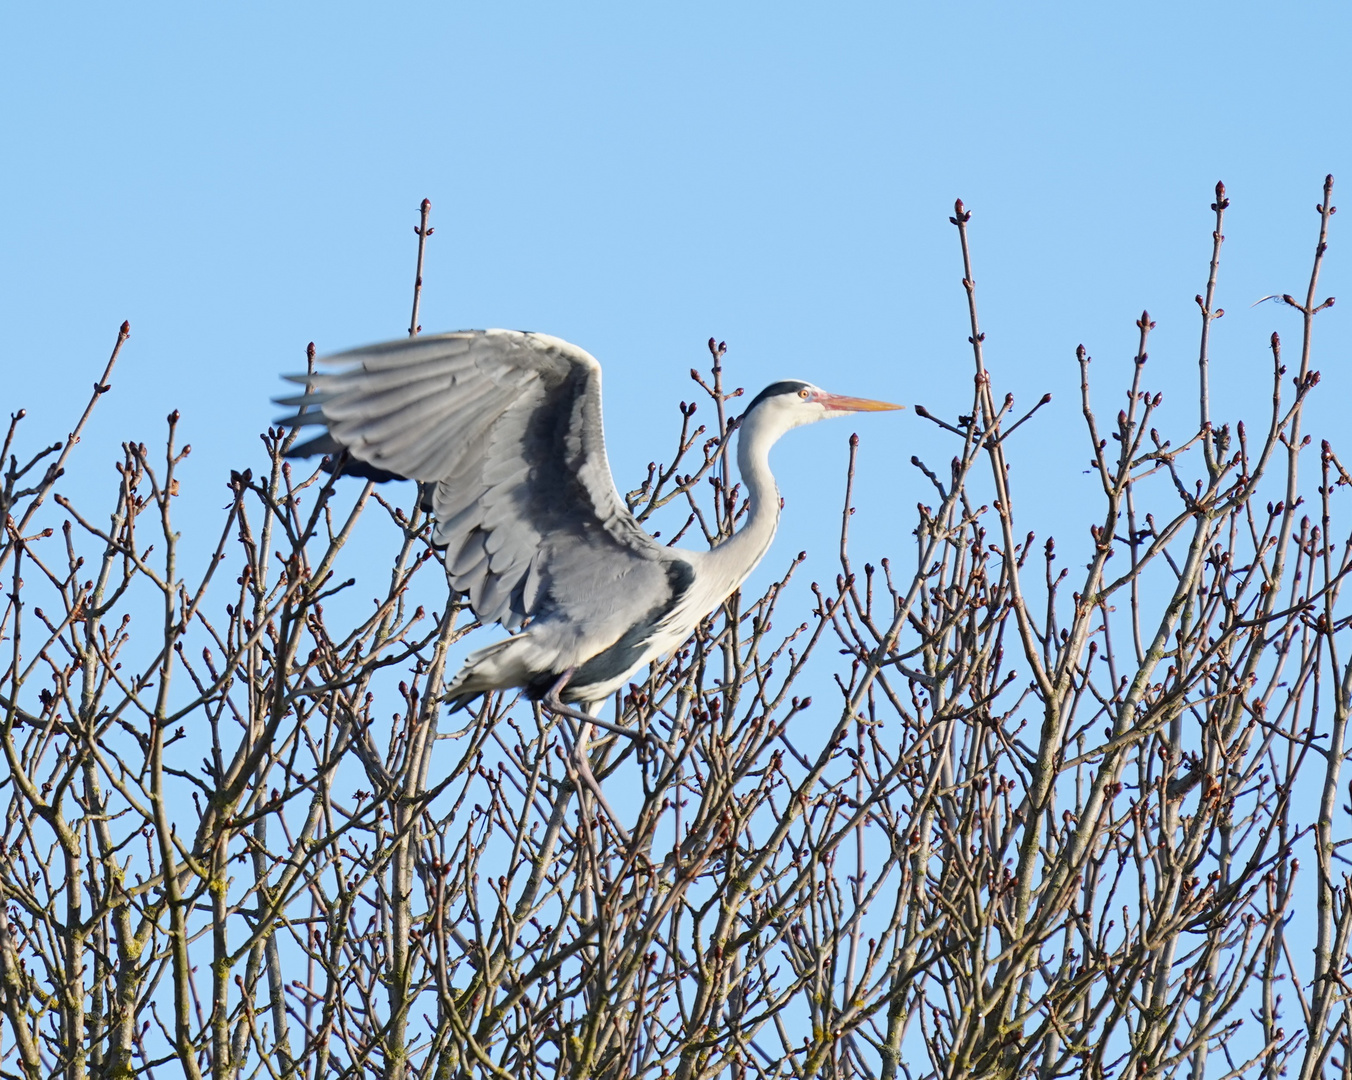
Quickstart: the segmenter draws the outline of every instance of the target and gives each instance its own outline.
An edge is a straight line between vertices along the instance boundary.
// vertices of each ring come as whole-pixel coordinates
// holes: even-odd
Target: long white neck
[[[705,570],[724,598],[736,589],[754,569],[768,550],[775,534],[780,514],[780,497],[768,460],[769,451],[785,429],[762,410],[752,410],[738,434],[738,467],[750,501],[748,517],[740,530],[711,550],[705,558]]]

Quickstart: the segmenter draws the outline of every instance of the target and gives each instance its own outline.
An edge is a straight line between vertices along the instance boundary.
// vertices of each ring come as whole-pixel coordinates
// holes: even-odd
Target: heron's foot
[[[570,773],[574,774],[575,781],[593,797],[609,819],[612,827],[626,847],[632,843],[631,835],[607,800],[591,769],[585,748],[589,738],[588,728],[584,725],[576,741],[564,759]]]

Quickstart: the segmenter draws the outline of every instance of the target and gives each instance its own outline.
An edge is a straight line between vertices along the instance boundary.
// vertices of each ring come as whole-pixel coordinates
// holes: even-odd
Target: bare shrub
[[[953,441],[949,463],[914,462],[934,491],[914,520],[914,555],[856,568],[849,555],[850,475],[845,484],[838,574],[797,611],[793,558],[763,595],[737,595],[603,718],[589,758],[623,829],[571,778],[553,717],[512,698],[448,717],[440,698],[462,638],[488,633],[448,590],[414,494],[291,469],[286,431],[267,432],[264,468],[230,475],[228,505],[210,556],[189,569],[173,517],[183,447],[172,415],[164,452],[124,445],[106,518],[58,495],[64,466],[111,377],[127,328],[71,435],[24,458],[16,413],[4,441],[0,772],[0,987],[5,1075],[382,1076],[974,1077],[1350,1075],[1347,973],[1352,905],[1336,819],[1352,679],[1341,596],[1352,540],[1334,542],[1333,502],[1349,478],[1329,441],[1310,450],[1302,413],[1317,384],[1312,336],[1331,205],[1327,180],[1310,283],[1295,307],[1305,330],[1294,360],[1272,335],[1272,397],[1251,430],[1211,419],[1208,351],[1227,198],[1217,185],[1210,275],[1202,296],[1197,421],[1166,438],[1146,379],[1147,313],[1126,406],[1106,420],[1090,406],[1089,359],[1081,348],[1084,427],[1100,493],[1087,566],[1059,566],[1054,543],[1016,525],[1011,456],[1024,420],[993,387],[977,317],[966,209],[956,204],[976,378],[970,412],[953,418],[915,410]],[[718,542],[746,509],[724,456],[732,411],[720,347],[711,342],[711,372],[697,378],[708,430],[683,403],[676,447],[626,498],[640,520],[684,507],[683,542]],[[386,552],[377,570],[348,550],[358,532]],[[423,203],[418,263],[431,230]]]

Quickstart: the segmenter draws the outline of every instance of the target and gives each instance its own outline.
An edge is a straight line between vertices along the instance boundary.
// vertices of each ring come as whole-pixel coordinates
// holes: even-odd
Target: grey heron
[[[752,400],[739,424],[737,462],[751,503],[743,528],[707,552],[661,545],[636,520],[615,488],[603,444],[600,364],[589,353],[554,336],[488,329],[405,339],[325,357],[336,370],[286,377],[307,387],[304,393],[276,400],[297,410],[283,422],[289,426],[321,425],[325,432],[293,447],[291,457],[346,452],[344,471],[377,479],[408,478],[426,484],[435,518],[434,543],[444,549],[447,575],[483,623],[499,622],[512,636],[471,653],[446,690],[455,709],[488,692],[520,687],[551,710],[585,721],[640,668],[675,648],[746,579],[767,552],[779,521],[781,500],[767,460],[771,445],[792,428],[848,412],[900,409],[889,403],[832,394],[799,379],[774,382]]]

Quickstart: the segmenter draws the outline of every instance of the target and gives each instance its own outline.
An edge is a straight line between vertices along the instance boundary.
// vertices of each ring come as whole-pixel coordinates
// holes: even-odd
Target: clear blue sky
[[[134,335],[84,448],[81,467],[104,469],[118,439],[157,439],[165,412],[179,407],[193,453],[183,514],[218,512],[225,469],[258,462],[256,432],[276,414],[277,372],[298,367],[307,340],[327,351],[399,335],[407,324],[417,202],[430,196],[435,214],[422,323],[429,330],[494,325],[550,331],[586,346],[605,364],[610,454],[623,487],[670,446],[675,407],[711,333],[730,342],[731,377],[753,389],[787,374],[835,389],[956,412],[967,403],[970,367],[951,200],[971,206],[981,305],[996,382],[1028,404],[1050,389],[1056,400],[1013,456],[1027,520],[1087,487],[1072,350],[1082,340],[1098,359],[1099,399],[1115,411],[1143,306],[1158,320],[1149,385],[1170,390],[1180,430],[1191,416],[1197,315],[1191,298],[1205,283],[1212,184],[1223,177],[1232,195],[1216,350],[1221,411],[1261,412],[1268,332],[1297,330],[1294,314],[1251,300],[1303,285],[1322,176],[1349,170],[1348,14],[1337,4],[644,5],[7,5],[0,26],[3,240],[0,244],[0,409],[29,408],[31,442],[64,432],[125,317]],[[904,552],[918,486],[902,465],[914,451],[943,462],[951,451],[913,413],[865,418],[859,556]],[[775,460],[789,507],[780,546],[822,552],[814,572],[827,574],[846,431],[840,422],[794,434]],[[1352,391],[1338,309],[1323,321],[1324,403]],[[1337,219],[1326,292],[1337,294],[1348,264]],[[815,489],[829,493],[830,516],[811,513]]]

